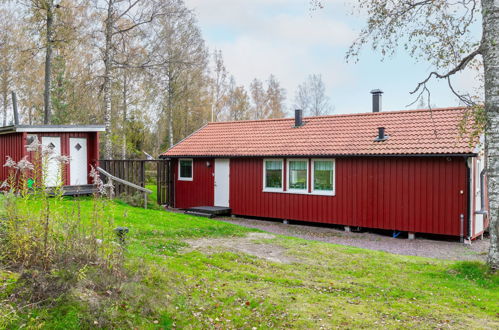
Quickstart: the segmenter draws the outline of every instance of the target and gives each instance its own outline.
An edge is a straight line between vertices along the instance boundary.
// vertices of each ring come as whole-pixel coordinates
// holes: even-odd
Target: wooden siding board
[[[174,161],[173,169],[174,173],[175,191],[175,207],[184,209],[185,208],[200,206],[214,206],[214,159],[209,158],[193,159],[193,181],[182,181],[178,180],[178,161]],[[210,167],[206,167],[206,162],[210,162]]]
[[[459,214],[465,213],[467,205],[458,191],[467,189],[465,160],[461,157],[453,157],[450,161],[442,157],[400,158],[383,158],[368,157],[361,159],[336,158],[336,196],[327,196],[263,192],[263,158],[231,158],[230,205],[234,214],[270,218],[317,222],[393,230],[452,235],[459,235],[460,229]],[[174,163],[176,207],[181,208],[213,204],[214,195],[213,182],[213,167],[207,169],[204,163],[208,160],[213,163],[213,159],[194,160],[194,178],[193,182],[176,180],[178,162]]]
[[[38,138],[50,136],[61,138],[61,155],[69,155],[69,139],[74,137],[77,138],[87,138],[87,148],[88,170],[90,173],[90,165],[95,165],[97,160],[95,156],[98,152],[98,132],[48,132],[38,133],[34,132],[29,134],[36,134]],[[31,156],[26,150],[26,143],[27,133],[13,133],[0,135],[0,161],[4,162],[7,155],[10,156],[16,161],[27,155],[31,161]],[[63,174],[63,181],[65,185],[69,185],[70,181],[70,167],[67,165]],[[7,173],[2,162],[0,170],[0,180],[6,180]],[[89,183],[91,181],[89,176]]]
[[[459,158],[449,162],[445,159],[438,158],[405,159],[383,159],[366,158],[357,164],[355,160],[337,159],[336,170],[336,196],[303,195],[282,193],[262,193],[260,183],[255,190],[249,173],[258,174],[264,173],[261,166],[255,166],[260,160],[241,159],[233,162],[232,172],[240,179],[237,185],[231,182],[231,195],[239,190],[238,186],[243,186],[245,191],[245,199],[230,198],[234,202],[230,205],[237,214],[249,214],[254,216],[290,219],[387,229],[455,235],[459,233],[459,227],[453,219],[460,214],[465,206],[457,198],[460,189],[464,189],[466,178],[464,174],[464,161]],[[259,202],[245,203],[250,200],[259,200]],[[256,182],[261,182],[261,175]]]
[[[24,150],[23,135],[22,133],[14,133],[12,134],[8,134],[0,135],[0,183],[7,179],[9,171],[9,169],[3,166],[5,163],[7,156],[10,156],[16,162],[22,159],[25,154]]]

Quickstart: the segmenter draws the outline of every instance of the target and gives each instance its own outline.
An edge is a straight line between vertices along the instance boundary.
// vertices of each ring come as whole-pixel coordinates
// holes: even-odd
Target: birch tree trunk
[[[104,159],[112,159],[111,123],[111,117],[112,105],[111,101],[112,65],[112,45],[114,10],[114,4],[113,0],[108,0],[107,17],[105,23],[105,47],[103,56],[104,62],[104,84],[103,88],[104,94],[104,123],[105,127],[104,142]]]
[[[53,22],[54,18],[53,7],[53,0],[48,0],[46,3],[46,47],[45,66],[44,89],[44,124],[49,124],[51,121],[51,88],[52,83],[51,79],[52,63],[52,53],[53,31]]]
[[[122,135],[122,159],[125,160],[127,155],[126,153],[127,151],[127,111],[128,106],[127,102],[128,92],[128,85],[127,74],[125,69],[123,69],[123,88],[122,92],[123,104],[123,116],[122,121],[123,119],[122,130],[123,130]]]
[[[172,100],[171,99],[172,97],[171,92],[169,92],[167,105],[168,111],[168,137],[169,147],[170,149],[173,145],[173,140],[174,142],[173,135],[173,130],[174,124]]]
[[[483,30],[483,37],[482,41],[485,82],[485,107],[488,123],[486,131],[486,147],[488,166],[488,188],[490,212],[490,248],[487,262],[491,268],[497,270],[499,269],[498,219],[499,217],[499,0],[482,0]]]

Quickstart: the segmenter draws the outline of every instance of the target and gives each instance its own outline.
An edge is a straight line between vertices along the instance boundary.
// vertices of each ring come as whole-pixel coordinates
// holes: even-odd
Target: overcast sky
[[[188,7],[195,10],[205,39],[209,48],[222,50],[226,66],[230,73],[234,75],[238,84],[248,86],[254,77],[265,81],[272,72],[286,89],[288,110],[292,108],[296,87],[310,74],[321,74],[326,84],[328,94],[335,109],[335,113],[345,113],[366,112],[371,110],[370,90],[376,88],[383,89],[383,110],[403,110],[417,107],[405,107],[415,99],[409,93],[416,85],[418,81],[424,78],[431,68],[427,63],[417,63],[401,50],[395,57],[381,61],[381,56],[365,47],[358,63],[345,63],[345,53],[363,25],[363,17],[350,15],[352,11],[346,0],[329,0],[323,10],[311,12],[308,0],[185,0]],[[431,83],[432,105],[443,107],[458,105],[458,101],[449,91],[446,83]],[[470,88],[476,85],[472,73],[464,73],[454,79],[457,88]]]

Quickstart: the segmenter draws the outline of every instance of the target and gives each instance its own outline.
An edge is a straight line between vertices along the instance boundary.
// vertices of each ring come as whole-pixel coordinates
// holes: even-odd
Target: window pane
[[[333,191],[333,161],[314,161],[314,190],[325,191]]]
[[[289,162],[290,170],[305,170],[306,172],[307,166],[307,161],[291,161]]]
[[[305,190],[307,187],[307,161],[289,161],[289,189],[296,189]]]
[[[282,161],[281,161],[275,160],[277,161],[266,161],[266,169],[269,170],[281,170],[282,168]]]
[[[180,160],[180,177],[183,178],[192,178],[192,161],[190,160]]]
[[[282,188],[282,161],[265,161],[266,188]]]

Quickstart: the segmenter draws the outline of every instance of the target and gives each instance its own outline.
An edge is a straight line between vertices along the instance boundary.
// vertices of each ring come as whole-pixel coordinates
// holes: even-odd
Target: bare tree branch
[[[476,56],[481,54],[481,47],[478,47],[477,49],[462,59],[459,64],[445,74],[440,74],[435,71],[431,72],[424,80],[420,82],[414,90],[409,93],[414,94],[418,92],[422,88],[426,89],[426,85],[431,78],[435,77],[438,79],[446,79],[455,74],[465,69],[466,67]],[[457,95],[455,91],[452,91]]]

